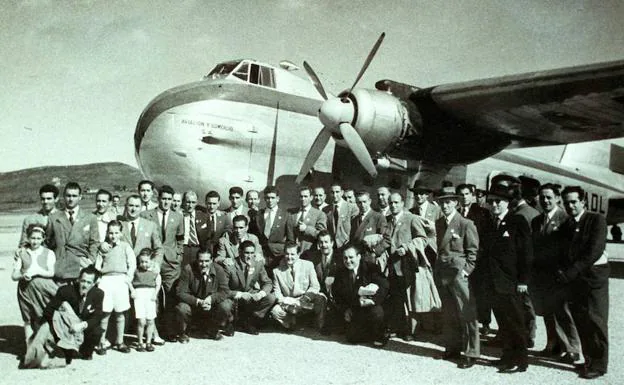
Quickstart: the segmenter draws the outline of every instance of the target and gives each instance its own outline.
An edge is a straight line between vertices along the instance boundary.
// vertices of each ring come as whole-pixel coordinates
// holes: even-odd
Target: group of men
[[[492,309],[498,324],[498,340],[503,346],[499,371],[513,373],[527,370],[529,349],[533,343],[536,313],[544,317],[548,342],[543,355],[560,355],[577,364],[581,378],[595,378],[607,373],[608,265],[605,254],[606,222],[602,216],[586,211],[583,189],[569,186],[561,192],[556,185],[526,186],[516,177],[504,176],[493,181],[485,203],[478,204],[474,185],[444,186],[440,189],[414,184],[415,206],[407,209],[403,195],[384,186],[377,188],[375,209],[369,191],[356,192],[332,182],[328,203],[324,187],[299,187],[299,207],[283,209],[277,187],[246,191],[234,186],[229,191],[230,208],[220,211],[221,197],[215,190],[207,193],[200,208],[198,194],[189,190],[179,195],[169,186],[161,186],[154,202],[155,184],[141,180],[137,193],[126,197],[124,209],[113,206],[113,194],[102,189],[95,194],[96,210],[92,213],[80,209],[81,190],[78,184],[68,182],[63,192],[65,208],[57,210],[58,189],[48,185],[39,190],[43,209],[24,223],[38,222],[47,226],[47,245],[56,252],[55,280],[61,284],[70,284],[93,263],[107,222],[120,216],[123,236],[137,253],[146,247],[152,249],[163,287],[159,329],[169,341],[188,342],[193,329],[215,341],[234,334],[236,326],[254,335],[269,315],[289,332],[307,315],[322,334],[344,331],[348,341],[384,346],[391,332],[410,342],[418,326],[443,325],[445,352],[438,358],[456,361],[459,368],[472,368],[480,356],[480,332],[489,334]],[[442,317],[422,314],[441,310],[434,305],[439,295]],[[540,205],[530,205],[538,195]],[[266,203],[260,209],[260,194]]]

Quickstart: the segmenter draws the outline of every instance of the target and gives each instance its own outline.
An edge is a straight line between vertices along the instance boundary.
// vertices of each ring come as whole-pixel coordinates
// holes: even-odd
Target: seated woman
[[[15,254],[13,271],[11,277],[14,281],[18,281],[17,293],[18,303],[24,323],[25,339],[28,347],[30,337],[37,331],[45,308],[57,291],[57,286],[53,280],[56,257],[53,251],[42,245],[45,238],[45,231],[42,225],[32,224],[27,229],[27,242],[26,246],[17,250]]]

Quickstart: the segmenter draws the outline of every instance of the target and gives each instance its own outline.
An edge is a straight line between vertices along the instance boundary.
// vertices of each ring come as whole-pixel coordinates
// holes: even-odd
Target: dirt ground
[[[507,385],[520,384],[580,384],[586,381],[578,378],[571,366],[536,357],[531,359],[527,373],[499,374],[485,359],[498,357],[499,350],[482,346],[484,362],[468,370],[457,369],[454,363],[432,359],[443,350],[437,339],[424,335],[418,341],[407,343],[393,338],[383,350],[364,345],[348,345],[342,336],[325,337],[308,328],[287,335],[271,328],[256,336],[238,333],[233,337],[218,341],[194,339],[188,344],[169,343],[150,353],[131,352],[129,355],[110,350],[106,356],[95,356],[92,361],[75,360],[68,368],[49,370],[18,370],[18,357],[24,350],[22,324],[16,299],[16,283],[11,281],[12,253],[19,238],[19,227],[24,215],[0,215],[0,384],[205,384],[408,384],[503,384]],[[607,376],[591,382],[597,384],[624,384],[624,346],[624,282],[621,266],[614,266],[617,273],[610,281],[610,367]],[[545,341],[545,331],[540,317],[535,350],[543,349]],[[619,247],[611,251],[622,253],[624,248]]]

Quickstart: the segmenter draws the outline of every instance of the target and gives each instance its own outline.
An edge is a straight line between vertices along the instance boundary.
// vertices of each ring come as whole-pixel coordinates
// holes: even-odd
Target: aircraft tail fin
[[[610,147],[609,169],[612,171],[620,174],[624,174],[624,147],[617,145],[612,143]]]

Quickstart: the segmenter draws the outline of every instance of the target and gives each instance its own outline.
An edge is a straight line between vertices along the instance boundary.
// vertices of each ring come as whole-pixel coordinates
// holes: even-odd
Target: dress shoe
[[[130,349],[125,343],[123,343],[115,345],[114,350],[116,350],[123,353],[130,353],[131,350]]]
[[[500,367],[504,367],[510,364],[510,360],[506,358],[500,358],[502,359],[498,359],[489,361],[492,366]]]
[[[446,360],[450,361],[460,359],[461,357],[461,353],[459,352],[449,351],[445,351],[445,352],[441,354],[434,357],[435,359]]]
[[[190,339],[188,335],[184,333],[182,333],[182,334],[178,336],[177,341],[178,342],[183,344],[188,343],[189,343]]]
[[[389,335],[385,335],[380,338],[374,340],[373,345],[374,346],[378,348],[382,348],[386,346],[388,342],[389,338]]]
[[[173,334],[171,335],[167,335],[165,338],[166,341],[169,342],[178,342],[179,336],[177,335],[173,335]],[[156,341],[154,341],[154,344],[156,344]]]
[[[223,331],[223,335],[230,337],[234,336],[235,332],[234,322],[228,322],[225,327]]]
[[[578,353],[566,353],[561,356],[560,357],[560,361],[567,363],[574,364],[580,364],[580,359],[581,361],[580,354]]]
[[[580,374],[580,377],[586,379],[594,379],[600,377],[604,375],[604,372],[592,369],[585,369],[587,370],[583,370]]]
[[[476,361],[476,358],[472,357],[463,357],[465,358],[461,359],[457,366],[458,368],[462,369],[466,369],[470,368],[475,365]]]
[[[499,373],[508,373],[508,374],[521,372],[525,372],[528,368],[528,364],[521,364],[509,363],[499,368]]]

